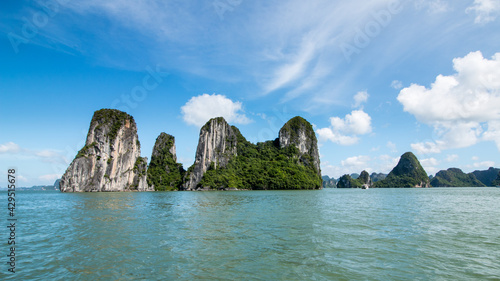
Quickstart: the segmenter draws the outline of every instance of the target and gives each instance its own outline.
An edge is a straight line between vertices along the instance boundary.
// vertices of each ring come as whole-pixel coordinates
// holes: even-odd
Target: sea
[[[500,188],[430,188],[426,189],[328,189],[309,191],[148,192],[98,193],[69,193],[34,191],[20,191],[16,192],[15,219],[15,273],[10,272],[8,239],[11,232],[8,227],[7,193],[1,192],[5,208],[1,208],[4,227],[0,228],[1,247],[0,252],[0,280],[500,280]]]

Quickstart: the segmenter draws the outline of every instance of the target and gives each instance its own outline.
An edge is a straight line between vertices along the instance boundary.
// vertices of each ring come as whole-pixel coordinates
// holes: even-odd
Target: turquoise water
[[[486,280],[500,279],[500,188],[435,189],[389,189],[351,190],[329,189],[314,191],[171,192],[155,193],[101,193],[17,192],[16,274],[7,273],[7,230],[0,231],[0,237],[4,237],[0,279],[29,280],[192,280],[200,279],[239,280]],[[7,209],[2,217],[7,225]]]

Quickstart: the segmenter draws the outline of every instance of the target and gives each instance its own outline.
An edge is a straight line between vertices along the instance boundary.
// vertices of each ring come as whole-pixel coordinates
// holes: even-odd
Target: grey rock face
[[[60,191],[65,192],[104,191],[151,191],[146,182],[147,158],[140,157],[140,144],[138,138],[136,124],[132,116],[118,110],[102,109],[95,112],[91,122],[85,146],[79,152],[62,177],[60,183]]]
[[[279,131],[279,140],[280,148],[285,148],[291,145],[298,147],[301,162],[305,165],[311,165],[316,169],[317,174],[321,176],[319,153],[318,149],[316,136],[311,124],[301,117],[297,116],[289,120]]]
[[[181,164],[177,163],[175,140],[174,136],[162,132],[157,138],[153,149],[150,163],[147,171],[148,177],[147,176],[148,185],[152,187],[156,190],[164,191],[165,190],[178,190],[181,184],[184,171]]]
[[[201,129],[194,165],[188,169],[186,176],[186,181],[184,185],[184,190],[195,190],[199,188],[197,186],[200,182],[204,174],[212,164],[214,169],[226,166],[232,157],[237,155],[237,136],[229,124],[221,117],[210,119]]]
[[[372,187],[373,185],[372,179],[371,178],[367,171],[363,170],[358,178],[358,179],[364,187]]]

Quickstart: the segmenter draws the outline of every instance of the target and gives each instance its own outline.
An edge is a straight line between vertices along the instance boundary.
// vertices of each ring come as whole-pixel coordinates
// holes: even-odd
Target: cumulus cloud
[[[370,133],[372,131],[371,122],[371,117],[366,113],[362,110],[354,110],[343,118],[335,117],[330,117],[330,122],[331,126],[327,128],[318,129],[317,133],[319,136],[320,140],[327,140],[343,145],[351,145],[357,143],[359,140],[358,135],[362,135]]]
[[[466,9],[467,13],[473,12],[476,14],[475,23],[485,23],[490,22],[495,20],[500,11],[500,1],[496,0],[475,0],[473,6]]]
[[[186,123],[200,127],[213,117],[224,117],[227,122],[238,124],[247,124],[252,121],[248,118],[247,118],[243,111],[241,102],[235,102],[223,95],[212,94],[212,95],[204,94],[199,96],[193,97],[183,106],[181,108],[183,118]]]
[[[410,145],[419,153],[438,153],[445,149],[467,147],[475,144],[482,140],[490,140],[495,141],[500,151],[499,125],[500,115],[500,68],[500,53],[495,54],[491,60],[484,58],[480,51],[470,53],[462,58],[454,58],[453,63],[456,73],[450,76],[438,75],[435,81],[430,88],[415,84],[401,90],[397,98],[403,106],[405,111],[415,116],[419,121],[433,126],[438,139],[433,142],[417,143]]]

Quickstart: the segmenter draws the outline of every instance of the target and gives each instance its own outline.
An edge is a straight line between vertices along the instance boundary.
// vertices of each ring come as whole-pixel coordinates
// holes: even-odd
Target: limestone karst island
[[[300,117],[295,117],[288,121],[280,130],[279,137],[274,140],[253,144],[245,139],[236,126],[231,126],[221,117],[211,119],[201,129],[194,164],[185,171],[181,164],[176,162],[175,138],[165,133],[159,135],[154,146],[149,167],[146,159],[141,156],[136,124],[132,116],[118,110],[110,109],[102,109],[95,112],[92,118],[85,145],[78,153],[62,177],[60,183],[60,190],[64,192],[109,191],[144,191],[185,190],[288,189],[318,189],[322,188],[319,154],[315,132],[309,122]]]
[[[477,171],[467,174],[456,168],[451,168],[437,173],[435,177],[429,177],[414,154],[410,152],[404,153],[396,166],[389,174],[369,174],[365,170],[359,174],[344,175],[337,180],[321,176],[319,153],[316,135],[311,124],[306,120],[298,116],[291,119],[281,128],[276,139],[254,144],[246,140],[237,127],[229,125],[222,117],[210,119],[200,130],[199,139],[194,162],[186,171],[181,163],[177,163],[175,137],[166,133],[161,133],[157,138],[152,151],[151,161],[141,155],[136,123],[133,117],[124,112],[113,109],[102,109],[95,112],[92,118],[85,145],[77,154],[60,180],[59,187],[62,192],[124,191],[225,190],[275,190],[298,189],[320,189],[324,187],[353,188],[477,186],[491,186],[500,183],[500,170],[492,168],[487,171]]]

